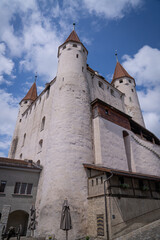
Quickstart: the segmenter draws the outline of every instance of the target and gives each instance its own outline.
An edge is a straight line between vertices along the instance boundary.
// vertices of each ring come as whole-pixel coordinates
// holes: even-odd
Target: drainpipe
[[[112,171],[111,174],[107,179],[107,173],[106,176],[106,180],[104,182],[104,191],[105,205],[105,211],[106,225],[106,232],[107,240],[110,240],[109,232],[108,225],[108,213],[107,209],[106,194],[106,183],[113,175]]]

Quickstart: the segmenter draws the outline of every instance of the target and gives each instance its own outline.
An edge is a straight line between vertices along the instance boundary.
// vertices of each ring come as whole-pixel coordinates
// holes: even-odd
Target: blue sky
[[[0,156],[7,156],[10,143],[15,125],[18,109],[18,103],[24,97],[34,80],[35,71],[39,74],[37,79],[38,92],[42,92],[45,83],[50,81],[55,77],[57,69],[57,47],[64,42],[72,30],[72,23],[76,21],[76,31],[80,39],[89,51],[88,58],[88,62],[89,66],[96,70],[106,78],[110,83],[116,63],[114,54],[116,49],[118,52],[118,58],[120,62],[130,74],[135,78],[137,86],[137,90],[146,126],[151,131],[160,137],[160,109],[159,105],[160,93],[160,9],[160,0],[155,0],[58,0],[0,0],[0,107],[1,111],[0,116]]]

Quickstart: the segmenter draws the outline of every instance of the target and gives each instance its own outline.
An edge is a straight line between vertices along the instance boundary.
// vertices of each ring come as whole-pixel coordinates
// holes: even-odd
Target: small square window
[[[119,83],[123,83],[123,80],[121,79],[120,78]]]
[[[131,89],[132,92],[135,92],[133,91],[135,90]]]

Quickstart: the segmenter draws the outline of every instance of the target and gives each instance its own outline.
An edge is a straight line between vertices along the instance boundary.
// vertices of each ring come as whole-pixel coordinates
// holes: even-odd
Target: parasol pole
[[[68,240],[68,230],[66,230],[66,240]]]

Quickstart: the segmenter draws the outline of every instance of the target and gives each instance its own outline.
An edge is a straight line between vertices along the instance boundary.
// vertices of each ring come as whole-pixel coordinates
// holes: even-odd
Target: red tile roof
[[[128,74],[128,73],[119,62],[117,62],[114,73],[113,78],[111,84],[117,79],[119,78],[126,77],[133,79],[135,79]]]
[[[25,168],[29,169],[27,168],[31,169],[40,170],[43,168],[40,166],[39,166],[36,164],[31,160],[26,161],[26,160],[15,159],[0,157],[0,166],[11,167]]]
[[[160,177],[158,176],[145,174],[134,172],[125,171],[117,169],[108,168],[104,166],[98,165],[93,164],[83,163],[84,168],[92,169],[104,172],[112,173],[116,175],[120,175],[127,176],[135,178],[142,178],[147,179],[156,180],[160,181]]]
[[[69,41],[72,41],[81,43],[81,42],[76,32],[75,31],[74,29],[66,40],[65,43]]]
[[[26,95],[22,100],[30,100],[34,101],[37,97],[37,92],[36,83],[34,82],[32,86]]]

